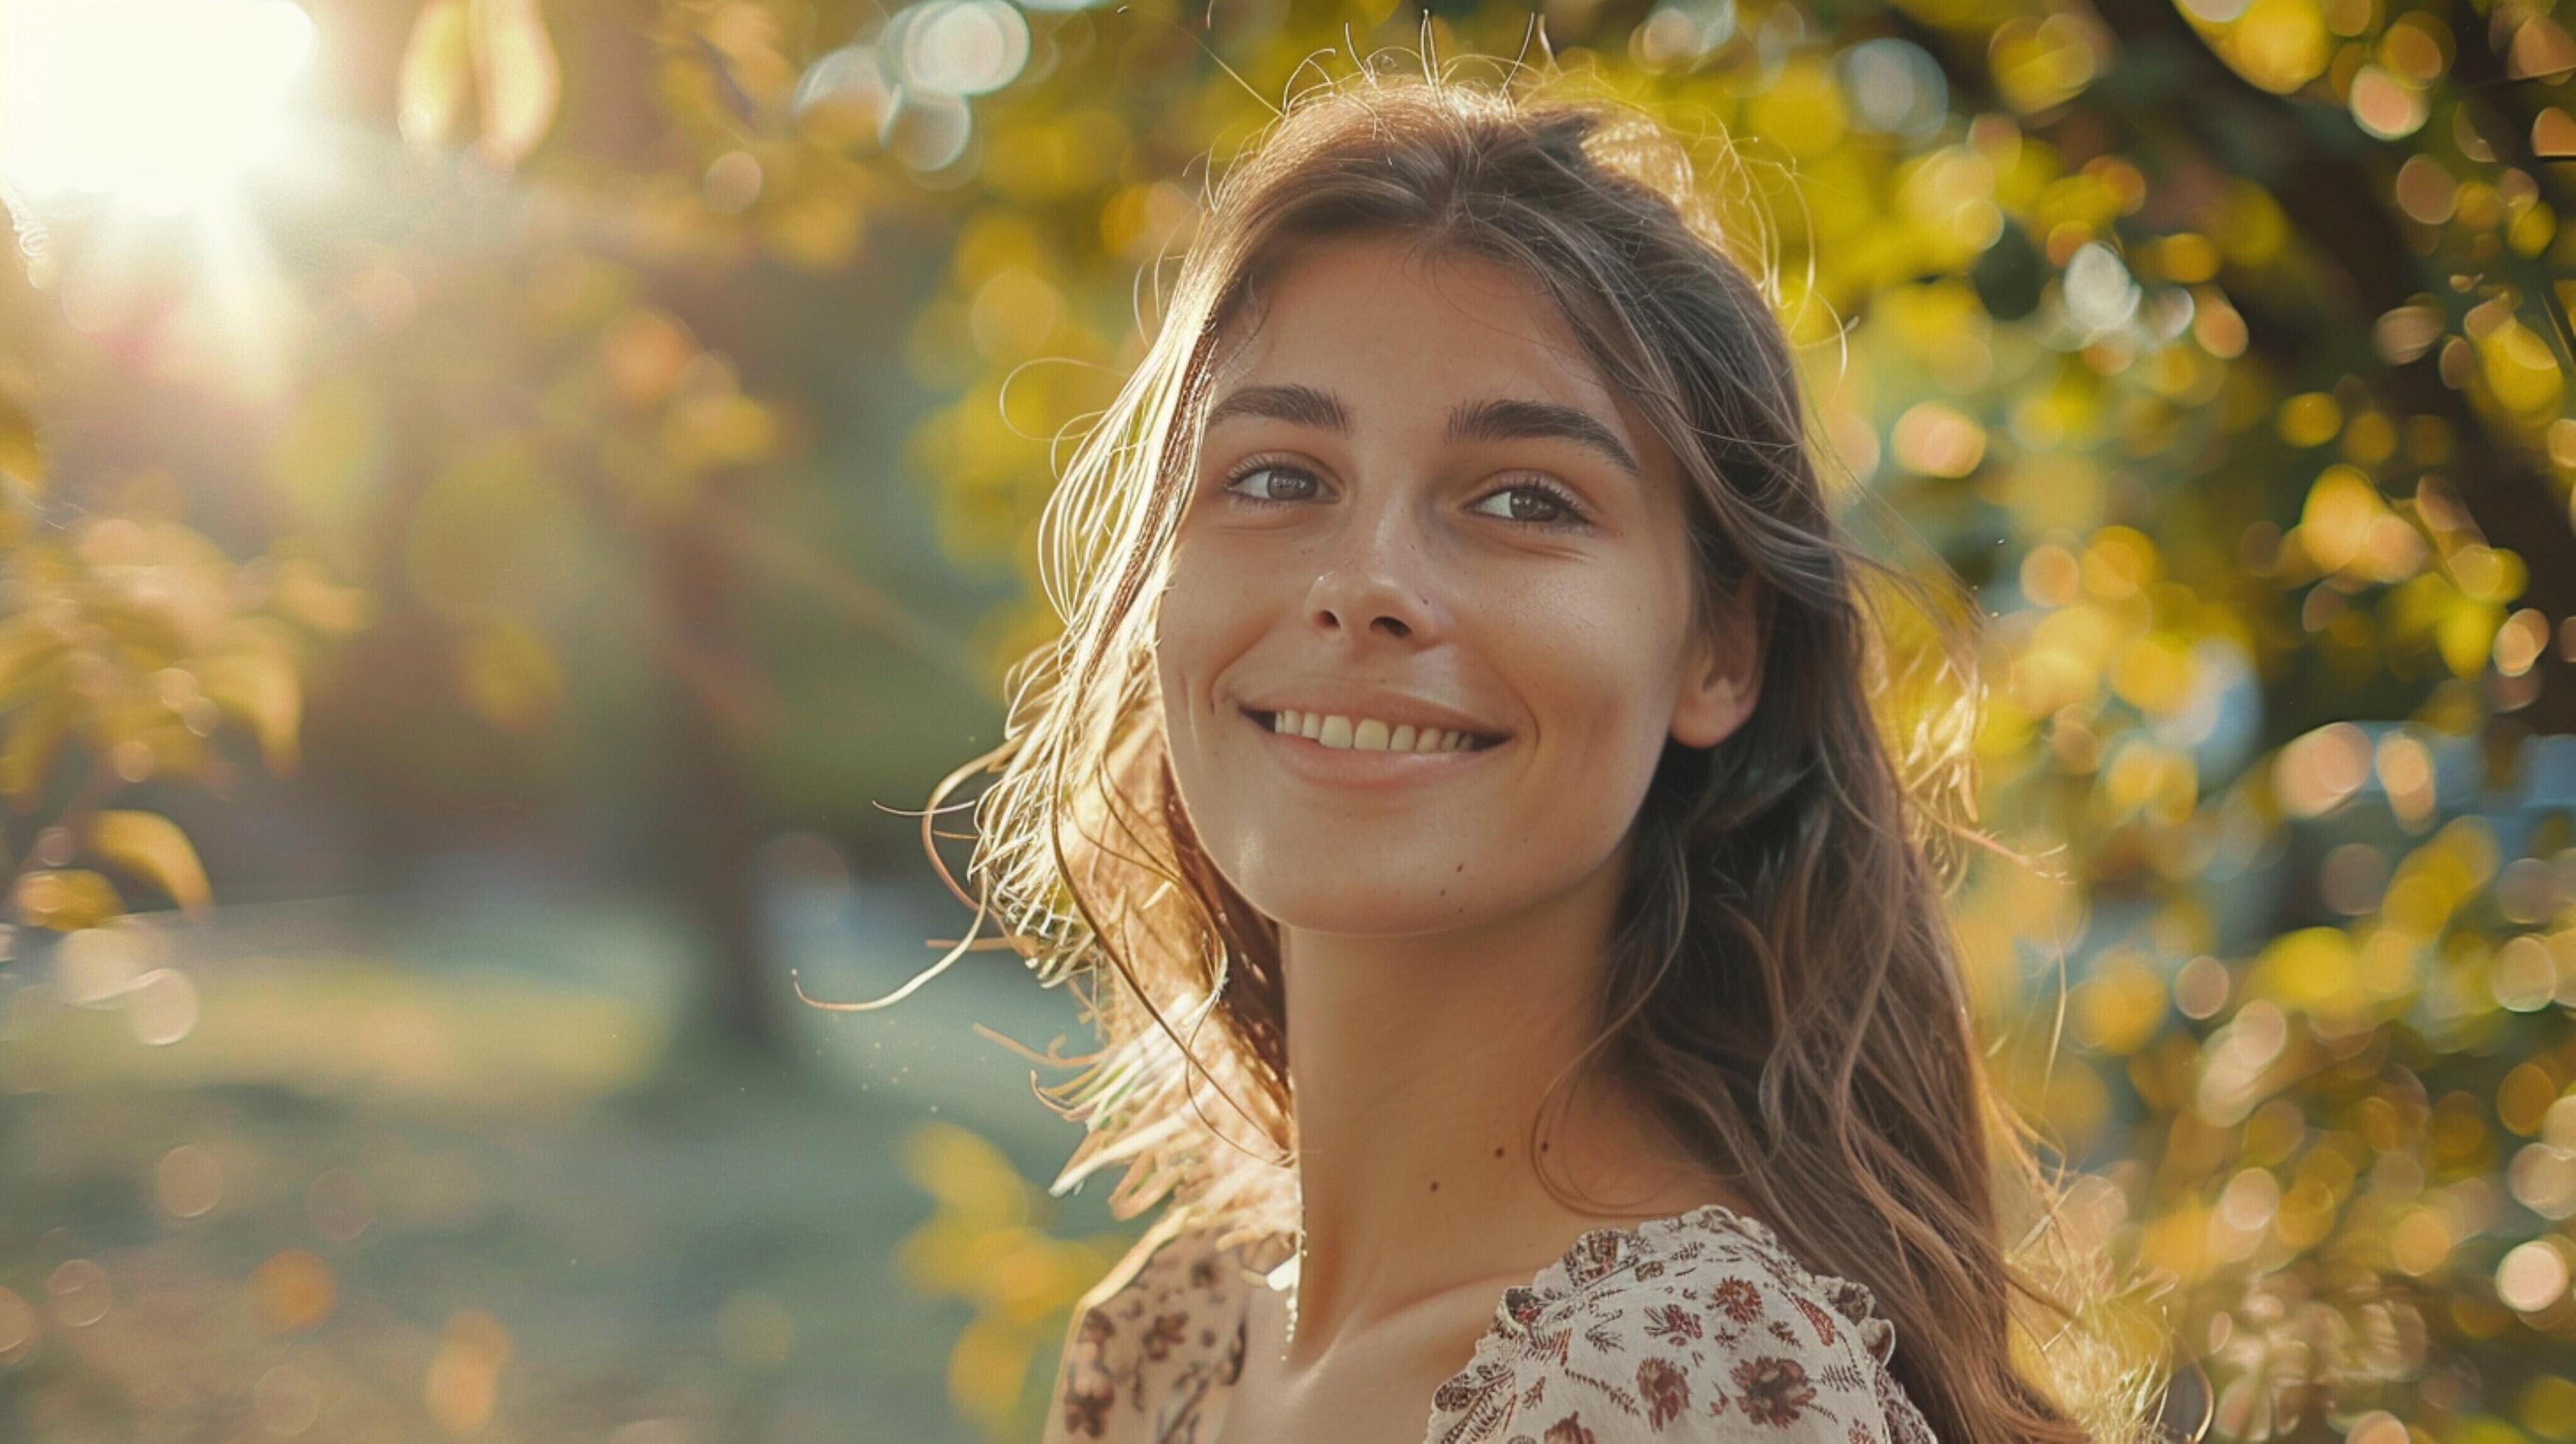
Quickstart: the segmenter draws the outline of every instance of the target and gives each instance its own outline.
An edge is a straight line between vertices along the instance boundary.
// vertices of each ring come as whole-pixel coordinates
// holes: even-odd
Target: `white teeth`
[[[1418,728],[1413,724],[1390,724],[1381,720],[1281,709],[1273,715],[1273,732],[1304,737],[1338,750],[1421,752],[1473,750],[1472,734],[1437,728]]]

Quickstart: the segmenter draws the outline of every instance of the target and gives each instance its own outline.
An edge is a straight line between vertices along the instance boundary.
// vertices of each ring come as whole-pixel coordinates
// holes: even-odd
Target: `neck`
[[[1649,1141],[1637,1108],[1594,1082],[1594,1058],[1576,1061],[1599,1027],[1599,992],[1622,868],[1614,864],[1579,888],[1471,930],[1394,939],[1283,931],[1282,950],[1302,1214],[1302,1245],[1290,1307],[1286,1368],[1310,1366],[1369,1326],[1416,1307],[1491,1308],[1503,1287],[1526,1281],[1588,1227],[1674,1213],[1719,1195],[1691,1163]],[[1572,1201],[1561,1202],[1540,1182],[1542,1169]]]

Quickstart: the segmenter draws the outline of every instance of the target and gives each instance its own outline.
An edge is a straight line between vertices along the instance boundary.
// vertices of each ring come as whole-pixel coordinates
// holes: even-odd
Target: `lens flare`
[[[0,0],[0,179],[34,204],[88,193],[153,214],[175,214],[229,188],[247,170],[278,158],[286,140],[288,103],[314,52],[314,27],[308,14],[290,0]]]

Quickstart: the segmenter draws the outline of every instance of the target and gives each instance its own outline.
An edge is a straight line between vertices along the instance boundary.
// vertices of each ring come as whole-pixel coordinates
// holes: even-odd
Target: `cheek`
[[[1239,572],[1229,572],[1213,547],[1184,545],[1173,557],[1168,583],[1159,601],[1155,626],[1155,666],[1175,749],[1188,745],[1202,720],[1196,709],[1211,698],[1223,670],[1249,646],[1262,605],[1252,588],[1243,585]]]
[[[1484,611],[1479,628],[1489,655],[1537,720],[1543,738],[1606,766],[1616,754],[1643,743],[1657,751],[1669,720],[1659,705],[1668,664],[1655,614],[1618,588],[1566,586],[1530,589]]]

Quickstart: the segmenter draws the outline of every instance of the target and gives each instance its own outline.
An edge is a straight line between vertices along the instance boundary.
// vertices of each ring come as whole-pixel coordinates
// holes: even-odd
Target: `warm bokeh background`
[[[21,1439],[1013,1440],[1035,1437],[1071,1302],[1143,1224],[1043,1187],[1076,1140],[995,1036],[1082,1051],[1071,1000],[982,951],[882,1012],[809,1008],[896,989],[968,923],[921,853],[917,808],[941,774],[997,740],[1006,663],[1048,632],[1031,533],[1060,435],[1105,400],[1155,312],[1151,267],[1186,243],[1208,174],[1299,77],[1430,35],[1440,56],[1554,54],[1700,137],[1709,177],[1772,233],[1781,290],[1856,526],[1896,516],[1976,588],[1993,620],[1985,823],[2044,869],[1981,862],[1958,904],[1997,1068],[2085,1178],[2075,1200],[2104,1258],[2160,1284],[2185,1372],[2175,1416],[2219,1439],[2576,1440],[2576,836],[2576,548],[2569,305],[2576,302],[2576,40],[2546,0],[1736,0],[1415,6],[791,0],[0,0],[0,194],[17,242],[0,267],[0,882],[0,1438]]]

